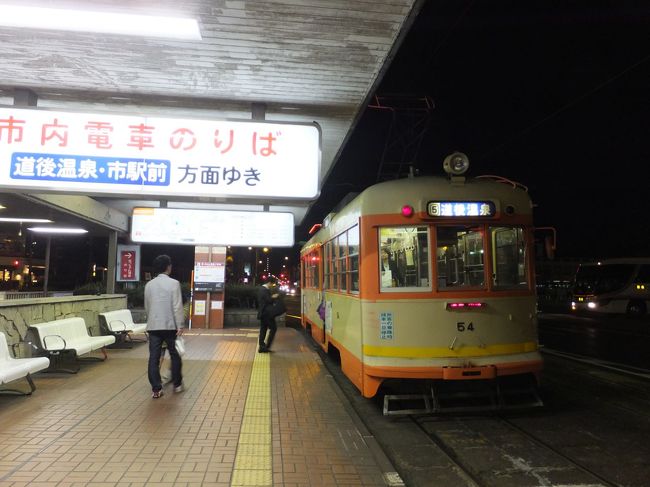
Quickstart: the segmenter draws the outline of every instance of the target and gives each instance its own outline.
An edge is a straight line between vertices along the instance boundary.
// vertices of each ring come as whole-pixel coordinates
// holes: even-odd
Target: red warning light
[[[402,215],[406,217],[410,217],[414,214],[414,210],[412,206],[408,205],[404,205],[401,210]]]

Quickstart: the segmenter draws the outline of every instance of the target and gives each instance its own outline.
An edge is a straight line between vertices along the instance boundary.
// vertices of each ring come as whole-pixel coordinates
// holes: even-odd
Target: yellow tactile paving
[[[271,393],[270,355],[257,353],[255,357],[248,389],[231,482],[231,486],[263,487],[272,485]]]
[[[257,487],[263,487],[272,485],[272,473],[270,469],[265,471],[257,470],[235,470],[233,473],[231,485],[234,486]]]
[[[242,455],[251,456],[255,456],[270,455],[270,449],[267,444],[240,444],[238,448],[238,454]]]

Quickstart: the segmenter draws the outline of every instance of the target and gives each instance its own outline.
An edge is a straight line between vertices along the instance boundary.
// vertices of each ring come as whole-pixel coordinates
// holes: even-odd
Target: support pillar
[[[114,294],[116,286],[117,251],[117,245],[118,235],[117,231],[109,231],[109,241],[107,261],[107,275],[106,290],[107,294]]]

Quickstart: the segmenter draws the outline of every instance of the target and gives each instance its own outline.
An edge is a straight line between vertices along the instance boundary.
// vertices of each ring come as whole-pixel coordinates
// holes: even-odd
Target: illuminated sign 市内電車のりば
[[[319,194],[320,151],[321,135],[317,124],[294,124],[274,122],[239,121],[222,121],[66,112],[32,109],[0,108],[0,187],[73,193],[122,195],[129,196],[134,194],[163,197],[195,197],[313,199]]]

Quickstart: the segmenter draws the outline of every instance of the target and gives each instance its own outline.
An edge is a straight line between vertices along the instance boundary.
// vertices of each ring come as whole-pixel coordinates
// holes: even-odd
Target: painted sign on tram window
[[[94,194],[132,195],[136,191],[142,195],[169,197],[175,196],[252,198],[313,199],[318,195],[321,134],[317,124],[297,124],[245,121],[220,121],[68,112],[18,108],[0,108],[0,188],[13,188]]]
[[[496,213],[496,208],[494,203],[490,201],[430,201],[427,205],[427,215],[435,217],[494,217]]]

